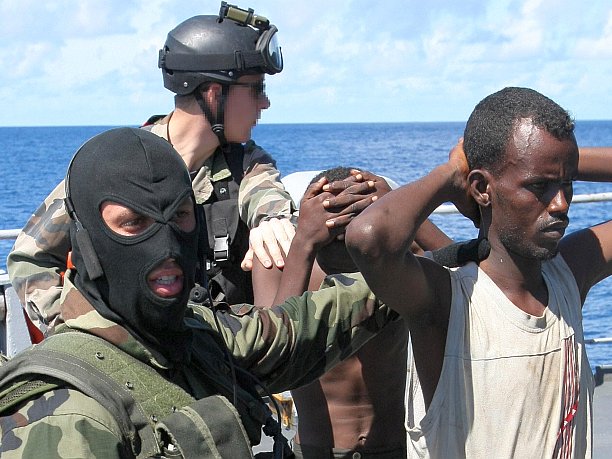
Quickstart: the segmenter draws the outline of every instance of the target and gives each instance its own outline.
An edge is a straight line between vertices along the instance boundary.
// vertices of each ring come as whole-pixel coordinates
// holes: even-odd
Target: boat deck
[[[593,450],[593,459],[609,459],[612,455],[612,371],[603,375],[603,379],[604,383],[595,388],[594,397],[594,405]]]

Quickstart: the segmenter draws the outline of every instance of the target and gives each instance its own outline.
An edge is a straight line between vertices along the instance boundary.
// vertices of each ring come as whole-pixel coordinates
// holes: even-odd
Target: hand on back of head
[[[453,202],[459,211],[473,222],[475,227],[479,229],[481,219],[479,207],[471,194],[470,187],[469,172],[470,172],[466,156],[463,147],[463,138],[460,138],[457,144],[450,150],[448,164],[456,170],[454,184],[456,188],[455,196]]]

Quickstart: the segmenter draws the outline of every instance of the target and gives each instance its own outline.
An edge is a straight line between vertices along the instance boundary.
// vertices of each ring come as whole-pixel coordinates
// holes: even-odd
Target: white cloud
[[[600,36],[593,38],[590,37],[578,39],[574,51],[574,55],[581,58],[586,59],[600,60],[612,57],[612,6],[607,15],[607,22],[603,28]]]
[[[12,69],[11,76],[16,79],[20,79],[24,77],[28,77],[39,72],[41,63],[44,61],[45,57],[51,53],[53,49],[49,43],[31,43],[33,44],[28,44],[21,49],[18,57],[16,52],[10,52],[11,57],[4,62],[0,61],[3,68]]]
[[[462,119],[483,96],[506,85],[531,86],[580,109],[587,117],[590,112],[612,119],[606,101],[611,89],[612,53],[612,5],[606,0],[579,2],[567,0],[430,0],[382,0],[374,5],[370,0],[287,2],[283,0],[254,0],[234,2],[267,16],[280,30],[279,36],[285,57],[285,71],[267,79],[273,107],[264,114],[264,122],[340,121],[365,119],[378,121],[410,119],[435,120]],[[97,0],[67,1],[1,0],[0,5],[0,34],[4,51],[0,56],[0,93],[4,106],[12,109],[0,115],[0,124],[137,124],[152,113],[170,110],[172,103],[171,93],[163,88],[156,55],[170,29],[194,14],[216,14],[219,2],[164,0]]]

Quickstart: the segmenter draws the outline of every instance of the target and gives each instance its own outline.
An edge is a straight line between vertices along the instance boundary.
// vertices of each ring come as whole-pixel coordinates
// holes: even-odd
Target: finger
[[[325,184],[323,187],[323,191],[334,193],[338,193],[355,184],[355,180],[347,179],[343,179],[345,180],[340,180]]]
[[[323,202],[324,208],[329,212],[340,212],[344,209],[358,202],[363,201],[367,201],[368,205],[370,204],[375,195],[371,193],[367,194],[343,194],[338,196],[326,198]]]
[[[289,218],[284,218],[279,220],[283,228],[285,236],[282,240],[279,239],[283,251],[286,256],[289,251],[291,244],[296,232],[296,228],[291,222]]]
[[[262,250],[266,250],[269,257],[277,267],[284,267],[284,261],[280,247],[276,236],[273,227],[274,229],[273,223],[268,221],[261,224],[263,241],[265,246]]]
[[[375,191],[376,187],[375,181],[371,180],[367,180],[369,181],[359,182],[355,183],[343,190],[339,195],[346,194],[364,194],[371,193]]]
[[[390,191],[391,187],[385,178],[382,177],[367,171],[362,172],[365,181],[371,181],[375,182],[375,189],[380,190]]]
[[[302,198],[302,201],[306,199],[310,199],[321,193],[324,185],[328,183],[327,177],[323,177],[315,182],[309,184]]]
[[[338,216],[347,215],[357,215],[370,205],[374,201],[370,197],[363,199],[359,200],[353,203],[337,213]]]
[[[263,234],[260,223],[260,226],[259,226],[250,230],[249,237],[249,241],[250,249],[264,267],[268,268],[272,268],[272,262],[264,246]]]
[[[324,208],[329,209],[338,206],[348,205],[356,200],[361,199],[365,196],[375,193],[376,191],[375,185],[373,181],[363,182],[364,183],[355,184],[345,189],[334,196],[324,199]]]
[[[362,180],[385,180],[379,176],[369,171],[358,171],[358,176],[361,176]]]
[[[280,220],[285,229],[285,231],[290,238],[292,239],[295,234],[296,230],[295,226],[292,222],[290,218],[284,218]]]
[[[253,266],[253,258],[254,254],[253,250],[249,247],[241,263],[241,266],[242,270],[247,271],[251,271]]]
[[[343,179],[341,179],[345,181],[358,182],[364,179],[363,178],[361,175],[360,171],[356,170],[352,170],[350,175]]]
[[[336,212],[335,216],[339,216],[350,215],[356,216],[377,200],[377,196],[369,196],[365,198],[354,202],[337,212]]]
[[[277,243],[284,254],[287,255],[291,244],[292,239],[295,233],[295,228],[288,218],[274,218],[269,220],[273,230]],[[279,260],[284,267],[284,260],[281,253],[281,257],[276,261],[278,265]]]
[[[353,220],[356,214],[350,213],[346,213],[348,214],[340,215],[336,216],[329,219],[325,222],[327,228],[331,231],[337,231],[339,230],[344,231],[345,227]]]

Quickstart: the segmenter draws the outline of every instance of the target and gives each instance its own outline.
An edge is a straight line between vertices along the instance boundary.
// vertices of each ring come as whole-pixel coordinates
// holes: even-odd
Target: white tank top
[[[579,458],[591,456],[591,408],[594,383],[583,342],[581,303],[575,279],[563,258],[559,255],[552,260],[543,263],[543,274],[549,293],[549,304],[542,317],[531,316],[512,304],[490,278],[473,263],[451,271],[452,301],[443,368],[432,402],[424,418],[414,428],[408,428],[408,457],[423,458]]]

